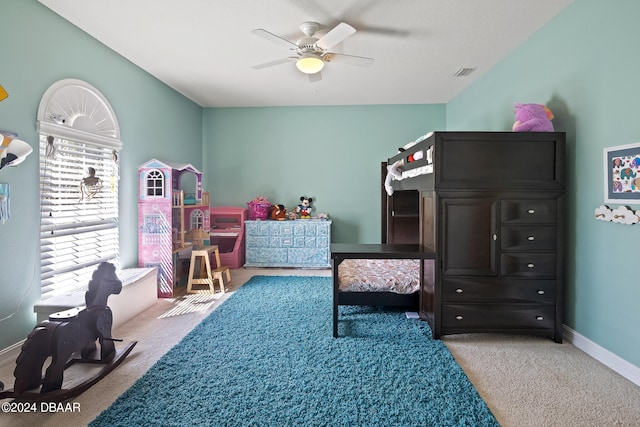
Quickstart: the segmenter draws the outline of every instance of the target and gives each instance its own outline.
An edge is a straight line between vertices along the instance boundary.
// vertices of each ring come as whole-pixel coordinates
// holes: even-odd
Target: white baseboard
[[[20,354],[21,348],[26,339],[25,339],[8,347],[4,349],[0,349],[0,369],[10,364],[14,364],[19,354]]]
[[[574,346],[624,377],[636,384],[640,386],[640,368],[630,363],[592,341],[563,324],[563,338]]]

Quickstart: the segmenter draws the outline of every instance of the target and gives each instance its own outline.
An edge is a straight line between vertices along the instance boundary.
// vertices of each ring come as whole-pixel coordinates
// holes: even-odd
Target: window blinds
[[[41,259],[41,274],[42,300],[73,291],[85,291],[92,274],[99,263],[107,260],[118,267],[118,185],[119,175],[116,150],[98,143],[66,139],[40,133],[40,141]],[[94,173],[95,180],[86,180]]]

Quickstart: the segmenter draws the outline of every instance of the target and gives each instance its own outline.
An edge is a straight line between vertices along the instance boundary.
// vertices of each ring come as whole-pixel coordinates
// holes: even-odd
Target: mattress
[[[339,266],[338,271],[339,292],[391,292],[401,294],[410,294],[418,291],[420,286],[420,261],[411,259],[344,259]]]

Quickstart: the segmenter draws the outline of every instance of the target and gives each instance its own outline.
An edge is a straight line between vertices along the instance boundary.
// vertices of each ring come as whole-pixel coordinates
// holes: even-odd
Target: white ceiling
[[[316,105],[422,104],[447,102],[523,42],[574,0],[237,0],[38,0],[43,4],[166,84],[204,107]],[[375,58],[374,66],[365,68],[338,63],[328,63],[322,72],[322,80],[314,83],[296,69],[293,62],[258,70],[251,66],[291,56],[287,48],[250,33],[258,27],[295,42],[303,36],[298,27],[305,21],[316,21],[322,26],[317,35],[321,36],[340,22],[346,22],[358,31],[333,48],[332,52]],[[453,77],[454,73],[462,67],[476,68],[468,77]]]

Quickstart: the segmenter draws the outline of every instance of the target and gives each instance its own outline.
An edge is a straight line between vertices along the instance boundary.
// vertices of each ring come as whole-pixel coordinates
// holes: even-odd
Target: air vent
[[[453,76],[456,77],[465,77],[469,75],[474,71],[475,71],[475,68],[460,68],[455,72]]]

